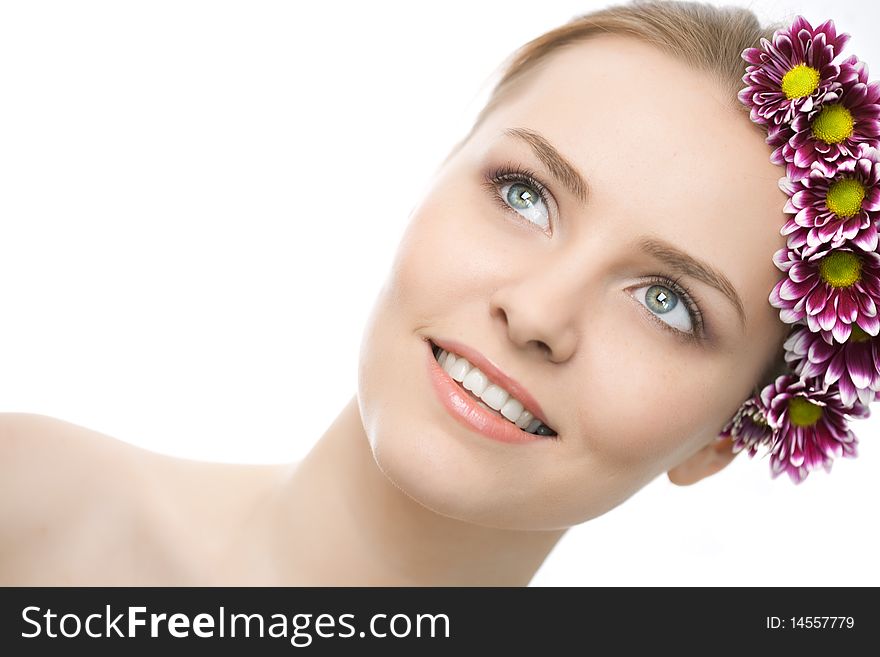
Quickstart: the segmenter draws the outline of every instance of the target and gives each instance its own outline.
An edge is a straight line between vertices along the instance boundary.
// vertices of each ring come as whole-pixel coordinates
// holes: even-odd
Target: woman
[[[631,4],[587,15],[533,40],[519,50],[470,133],[453,148],[411,219],[367,324],[360,350],[357,391],[302,462],[277,466],[229,465],[183,461],[139,450],[83,428],[39,415],[9,414],[2,420],[2,512],[0,580],[7,584],[293,585],[526,585],[568,528],[605,514],[664,472],[673,483],[688,486],[723,469],[736,455],[719,433],[746,397],[778,373],[787,329],[766,297],[780,276],[771,256],[786,243],[779,231],[784,197],[762,133],[737,101],[744,66],[739,53],[771,34],[746,10],[723,12],[701,4]],[[24,509],[10,501],[37,479],[41,493]]]

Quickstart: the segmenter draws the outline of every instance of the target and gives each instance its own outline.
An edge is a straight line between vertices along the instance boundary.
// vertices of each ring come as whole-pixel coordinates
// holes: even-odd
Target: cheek
[[[439,194],[428,196],[414,213],[397,250],[389,282],[396,302],[405,304],[407,309],[418,321],[430,323],[437,319],[449,321],[451,310],[474,301],[485,300],[495,277],[509,266],[507,253],[495,235],[488,235],[490,218],[482,215],[476,199],[465,200],[461,192],[450,201],[442,200],[451,196]]]
[[[719,361],[693,355],[691,348],[663,335],[638,316],[639,309],[622,307],[621,314],[613,314],[619,320],[606,327],[597,321],[583,348],[584,367],[591,375],[581,378],[584,382],[574,398],[581,399],[577,422],[588,452],[614,470],[659,468],[700,441],[720,421],[724,411],[718,395],[711,392],[722,389],[728,368]],[[621,326],[620,317],[631,318]]]
[[[442,200],[452,196],[437,192],[428,195],[414,211],[398,245],[388,276],[374,302],[365,327],[360,348],[359,389],[362,405],[361,412],[365,423],[372,427],[371,440],[379,434],[377,427],[388,424],[394,413],[385,401],[393,395],[397,408],[407,408],[407,396],[412,387],[405,383],[406,376],[422,377],[421,355],[415,352],[422,347],[416,334],[420,329],[457,330],[466,325],[469,302],[485,303],[488,286],[492,284],[487,272],[501,269],[500,264],[493,266],[481,239],[465,228],[479,224],[474,211],[467,213]],[[412,362],[414,367],[401,366]]]

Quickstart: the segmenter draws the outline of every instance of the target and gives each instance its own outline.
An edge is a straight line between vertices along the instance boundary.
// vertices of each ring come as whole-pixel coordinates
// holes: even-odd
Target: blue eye
[[[691,295],[679,282],[660,277],[650,284],[636,289],[633,296],[646,307],[662,326],[682,337],[694,339],[699,338],[703,328],[702,313]]]
[[[534,173],[528,170],[509,164],[491,173],[487,180],[492,195],[499,203],[503,209],[514,212],[547,231],[550,227],[549,214],[549,191],[536,177]]]

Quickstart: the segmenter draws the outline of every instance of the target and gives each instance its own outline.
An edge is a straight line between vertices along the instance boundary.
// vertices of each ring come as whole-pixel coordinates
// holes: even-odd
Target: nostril
[[[531,340],[531,342],[537,345],[537,347],[547,355],[552,355],[552,350],[549,345],[545,342],[541,340]]]
[[[493,314],[498,316],[505,325],[509,325],[507,314],[503,307],[499,306],[493,307]]]

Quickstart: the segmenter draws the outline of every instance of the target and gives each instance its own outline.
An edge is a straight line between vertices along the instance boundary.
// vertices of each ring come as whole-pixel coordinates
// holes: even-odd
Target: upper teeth
[[[522,429],[533,434],[543,423],[524,408],[522,403],[500,386],[488,379],[487,375],[464,358],[446,350],[440,349],[437,359],[441,366],[452,378],[485,402],[487,406],[496,411]]]

